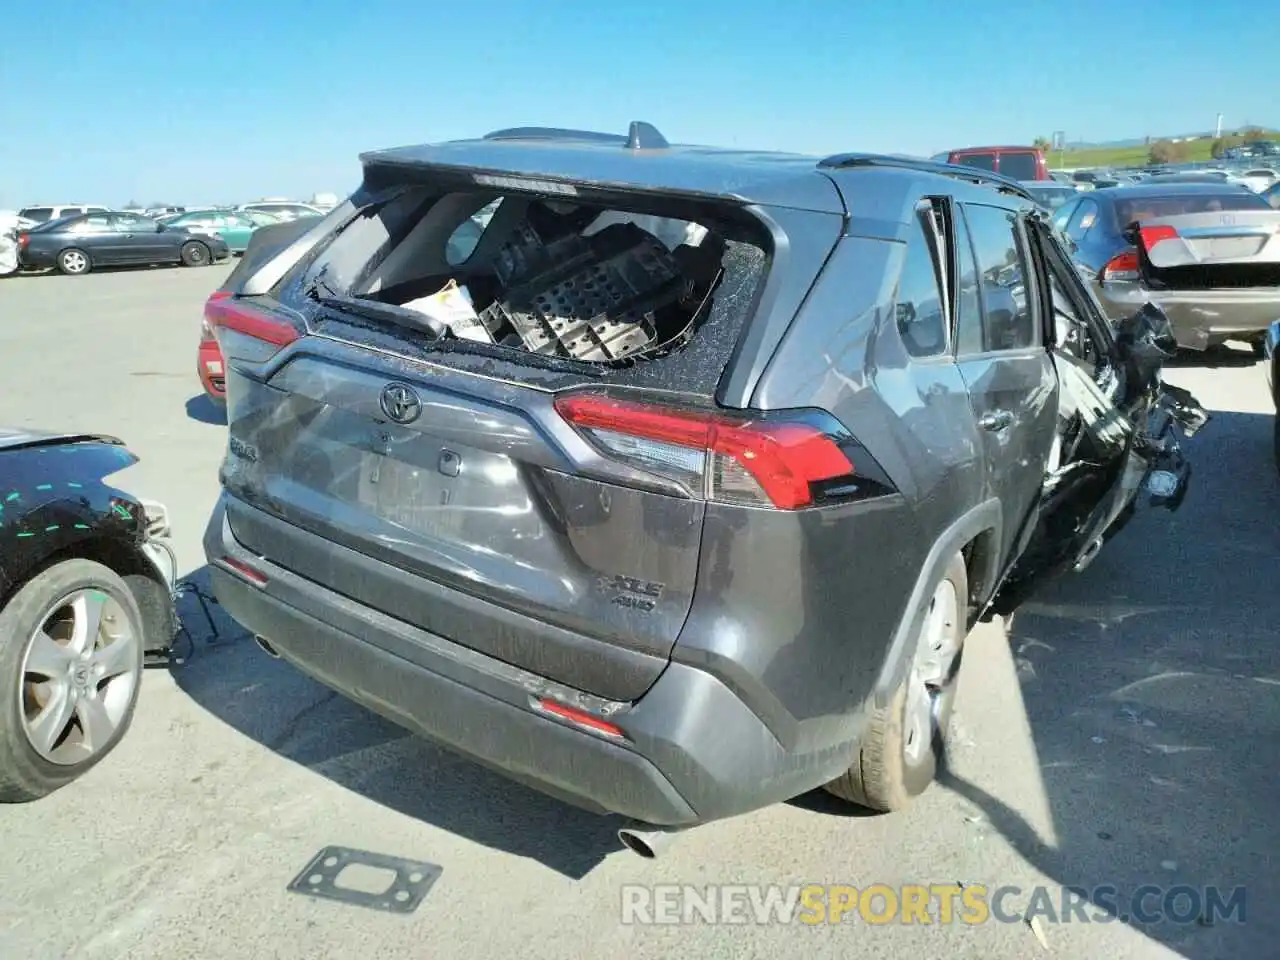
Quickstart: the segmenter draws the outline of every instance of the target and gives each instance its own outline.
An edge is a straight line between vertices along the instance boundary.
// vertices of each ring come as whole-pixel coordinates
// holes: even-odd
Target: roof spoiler
[[[670,144],[656,127],[644,121],[632,121],[626,135],[574,129],[543,127],[520,127],[503,129],[485,134],[484,140],[535,140],[569,142],[587,142],[616,144],[631,150],[658,150],[670,148]]]

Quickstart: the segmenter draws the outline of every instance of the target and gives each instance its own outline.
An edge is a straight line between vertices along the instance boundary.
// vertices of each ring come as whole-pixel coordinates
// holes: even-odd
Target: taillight
[[[1136,252],[1129,251],[1118,254],[1103,267],[1101,279],[1105,282],[1112,281],[1136,281],[1139,277],[1139,259]]]
[[[276,348],[280,348],[300,338],[302,334],[294,324],[268,311],[236,298],[226,291],[215,291],[207,300],[204,311],[205,322],[215,338],[220,330],[232,331]],[[252,358],[259,361],[266,359],[258,350]]]
[[[1162,240],[1177,239],[1179,235],[1175,227],[1168,225],[1158,225],[1154,226],[1144,226],[1138,230],[1144,247],[1149,250]]]
[[[25,233],[18,234],[17,243],[19,249],[26,248],[29,243],[29,235]]]
[[[598,394],[568,394],[555,400],[556,411],[605,454],[635,467],[674,479],[693,494],[713,500],[793,510],[809,506],[836,488],[854,482],[855,468],[839,443],[838,424],[816,415],[742,417],[621,400]]]

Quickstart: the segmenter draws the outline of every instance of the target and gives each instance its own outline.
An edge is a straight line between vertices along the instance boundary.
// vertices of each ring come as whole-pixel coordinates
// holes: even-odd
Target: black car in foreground
[[[167,544],[168,524],[163,506],[142,502],[106,483],[107,479],[138,460],[117,439],[103,436],[63,435],[0,429],[0,803],[36,800],[83,774],[117,745],[130,724],[138,696],[145,653],[167,652],[178,625],[172,601],[176,568]]]
[[[824,785],[838,797],[878,810],[899,810],[931,783],[941,752],[966,635],[978,619],[1012,610],[1043,577],[1087,565],[1141,504],[1179,505],[1189,472],[1175,436],[1205,422],[1192,397],[1163,384],[1158,372],[1174,345],[1161,310],[1147,306],[1112,328],[1034,200],[1015,181],[973,168],[858,153],[822,158],[669,145],[651,125],[635,123],[627,135],[532,129],[364,155],[361,189],[305,233],[258,249],[251,266],[207,304],[206,316],[224,355],[229,441],[205,548],[218,601],[274,654],[395,721],[561,798],[634,819],[622,840],[645,856],[672,830],[751,810]]]
[[[1202,350],[1230,339],[1249,340],[1260,355],[1264,330],[1280,313],[1280,212],[1254,192],[1232,185],[1170,180],[1089,192],[1057,209],[1053,224],[1067,236],[1074,256],[1112,320],[1123,318],[1148,301],[1160,305],[1168,315],[1180,347]]]
[[[19,264],[26,269],[46,269],[55,267],[65,274],[82,275],[96,267],[109,266],[178,263],[188,266],[201,266],[230,256],[228,245],[219,237],[202,234],[194,235],[182,228],[165,226],[141,215],[109,212],[87,214],[51,221],[18,233]]]

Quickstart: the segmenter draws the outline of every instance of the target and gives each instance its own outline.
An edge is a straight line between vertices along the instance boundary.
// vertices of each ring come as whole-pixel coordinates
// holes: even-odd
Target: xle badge
[[[598,588],[601,592],[613,594],[609,603],[646,613],[653,611],[665,588],[663,583],[624,576],[616,575],[600,577],[597,582]]]

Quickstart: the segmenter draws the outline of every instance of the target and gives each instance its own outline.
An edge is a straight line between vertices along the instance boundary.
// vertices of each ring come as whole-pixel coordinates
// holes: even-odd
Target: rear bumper
[[[579,692],[426,632],[356,602],[251,554],[236,541],[225,519],[225,496],[206,530],[205,545],[218,602],[249,631],[266,638],[274,649],[300,670],[377,713],[523,783],[585,809],[622,815],[657,825],[686,826],[738,814],[799,795],[843,773],[855,752],[856,739],[817,748],[786,750],[766,725],[724,681],[707,671],[673,661],[644,696],[632,704],[609,701]],[[592,712],[624,731],[625,741],[589,731],[538,709],[542,697]],[[224,556],[248,563],[268,578],[260,587],[219,565]],[[860,721],[841,726],[861,732]]]
[[[210,398],[220,402],[225,401],[225,371],[223,355],[217,342],[213,340],[202,340],[198,346],[197,357],[197,373],[204,391]]]
[[[56,265],[56,254],[52,251],[24,249],[19,247],[18,258],[20,267],[35,269],[43,269],[50,268]]]
[[[1130,316],[1146,302],[1154,303],[1166,312],[1180,347],[1203,350],[1229,339],[1258,336],[1274,321],[1280,318],[1280,288],[1198,290],[1180,291],[1147,289],[1137,283],[1099,285],[1099,294],[1112,320]]]

